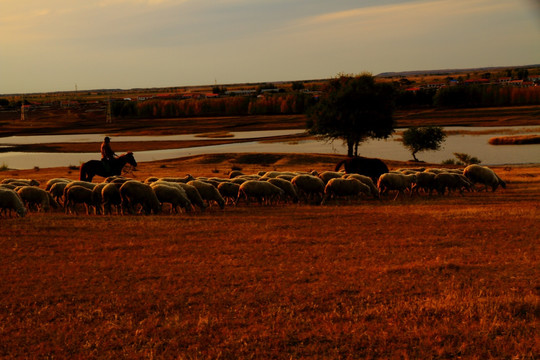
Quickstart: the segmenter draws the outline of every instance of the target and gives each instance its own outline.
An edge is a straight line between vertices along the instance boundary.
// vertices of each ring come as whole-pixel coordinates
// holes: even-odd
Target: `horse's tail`
[[[347,160],[348,159],[343,159],[345,160],[340,161],[336,166],[334,171],[339,171],[339,170]]]
[[[79,178],[80,181],[87,181],[87,174],[86,163],[82,163],[80,167]]]

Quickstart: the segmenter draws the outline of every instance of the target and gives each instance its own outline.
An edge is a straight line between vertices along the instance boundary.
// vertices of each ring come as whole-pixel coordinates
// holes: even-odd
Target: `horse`
[[[369,177],[376,183],[379,177],[384,173],[390,172],[387,166],[381,159],[375,158],[369,158],[356,156],[354,157],[349,157],[339,162],[336,166],[334,171],[339,171],[340,167],[344,165],[345,171],[347,173],[355,173],[367,176]]]
[[[132,152],[128,152],[128,153],[121,155],[117,158],[113,159],[108,162],[108,167],[106,167],[104,161],[98,160],[91,160],[81,164],[80,169],[80,181],[87,181],[91,182],[94,176],[98,175],[105,178],[111,176],[116,175],[120,175],[122,170],[124,166],[128,163],[136,168],[137,164]]]

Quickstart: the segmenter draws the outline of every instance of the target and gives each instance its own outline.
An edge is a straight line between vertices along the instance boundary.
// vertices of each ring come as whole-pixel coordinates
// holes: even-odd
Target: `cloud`
[[[393,20],[400,19],[400,23],[411,23],[411,20],[416,20],[420,19],[424,21],[431,19],[434,21],[447,21],[458,16],[485,15],[495,12],[500,12],[506,9],[511,9],[516,5],[503,0],[432,0],[428,1],[414,1],[395,4],[355,8],[343,11],[327,13],[303,19],[297,23],[301,26],[318,26],[358,20],[370,20],[391,19]]]

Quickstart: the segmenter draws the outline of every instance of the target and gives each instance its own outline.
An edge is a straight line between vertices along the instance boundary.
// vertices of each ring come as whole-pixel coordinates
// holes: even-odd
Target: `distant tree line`
[[[113,116],[120,117],[149,117],[158,118],[181,117],[214,116],[270,115],[289,114],[303,114],[311,104],[315,101],[313,96],[301,93],[288,93],[290,94],[268,95],[257,97],[233,96],[220,98],[198,99],[165,100],[153,99],[139,102],[129,101],[114,101],[111,105],[111,109]]]
[[[420,89],[416,91],[403,90],[399,90],[396,97],[396,107],[403,109],[423,107],[434,107],[455,108],[478,107],[514,106],[531,105],[536,105],[540,104],[540,86],[526,87],[518,87],[498,85],[454,85],[440,88],[441,89]]]

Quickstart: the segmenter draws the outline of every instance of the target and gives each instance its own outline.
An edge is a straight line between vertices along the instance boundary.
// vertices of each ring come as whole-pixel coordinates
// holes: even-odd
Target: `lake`
[[[522,126],[518,127],[449,127],[444,129],[448,135],[441,150],[421,152],[417,154],[417,159],[431,163],[439,163],[448,159],[455,159],[453,152],[465,153],[480,159],[484,165],[495,165],[540,163],[540,145],[491,145],[487,142],[491,137],[505,135],[522,135],[540,133],[540,126]],[[213,153],[245,153],[249,152],[280,153],[301,153],[346,154],[346,146],[340,141],[327,142],[320,140],[311,140],[272,142],[262,140],[258,141],[177,149],[142,151],[134,153],[137,161],[142,162]],[[100,158],[99,149],[90,153],[50,153],[8,152],[0,153],[0,164],[16,169],[30,169],[37,166],[42,167],[77,166],[86,161]],[[400,129],[396,129],[398,133],[386,140],[368,140],[360,145],[359,152],[362,156],[404,161],[410,160],[412,156],[399,140]],[[0,147],[7,147],[18,144],[28,144],[70,142],[101,142],[105,134],[78,134],[72,135],[18,136],[0,138]],[[114,136],[114,143],[125,141],[161,141],[170,140],[179,141],[201,139],[201,135],[192,134],[188,135],[140,136]],[[303,133],[303,128],[294,130],[285,130],[234,132],[226,139],[246,139],[271,137]]]

